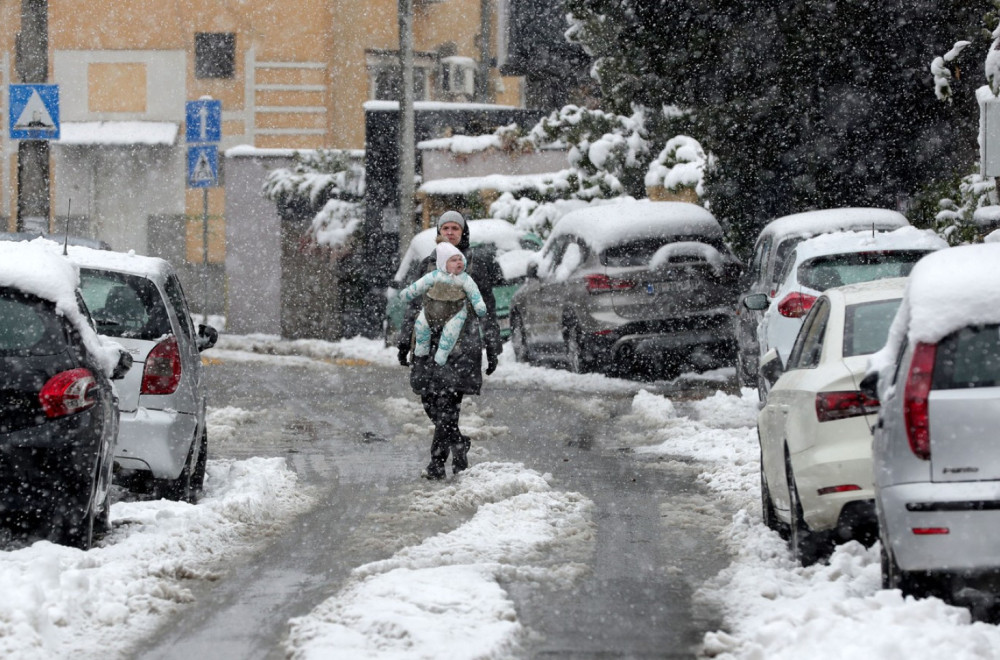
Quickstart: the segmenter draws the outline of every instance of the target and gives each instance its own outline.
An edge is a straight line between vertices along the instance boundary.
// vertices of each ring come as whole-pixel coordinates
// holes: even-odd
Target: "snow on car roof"
[[[884,396],[895,360],[904,341],[935,343],[952,332],[971,325],[993,323],[1000,323],[1000,269],[996,268],[1000,260],[1000,244],[989,243],[955,247],[931,253],[917,262],[910,274],[904,298],[891,327],[886,345],[871,357],[868,372],[879,371],[879,393]]]
[[[13,288],[55,303],[57,312],[69,320],[79,333],[87,349],[99,362],[109,376],[118,360],[118,352],[116,348],[104,345],[79,307],[77,296],[79,281],[79,270],[75,264],[51,248],[57,244],[41,238],[28,242],[0,242],[0,286]]]
[[[525,231],[504,220],[494,219],[477,219],[469,221],[469,232],[471,245],[486,243],[496,246],[498,253],[521,249],[520,240]],[[415,235],[402,259],[394,277],[397,281],[404,278],[414,260],[421,260],[431,254],[435,247],[437,231],[436,227],[423,230]]]
[[[798,244],[795,249],[797,262],[801,262],[816,256],[868,251],[907,250],[936,250],[948,247],[948,242],[930,230],[923,230],[910,226],[905,226],[891,231],[841,231],[819,235],[805,240]]]
[[[846,304],[853,304],[875,300],[889,299],[898,297],[902,297],[909,279],[905,277],[897,277],[856,283],[828,289],[822,293],[828,297],[839,297],[844,299]]]
[[[93,249],[79,246],[69,246],[68,251],[69,257],[73,262],[82,267],[99,269],[140,275],[146,277],[155,277],[168,274],[171,268],[168,262],[160,258],[138,255],[131,251],[127,253]]]
[[[648,237],[666,234],[699,234],[722,239],[723,233],[721,226],[712,214],[702,207],[686,202],[636,200],[585,208],[568,213],[560,219],[550,234],[549,241],[567,233],[583,237],[594,251],[600,252],[610,246]]]
[[[767,224],[760,236],[772,235],[779,237],[790,235],[815,235],[839,231],[869,228],[873,225],[882,230],[910,225],[907,219],[900,213],[887,209],[860,207],[847,207],[803,212],[781,217]]]

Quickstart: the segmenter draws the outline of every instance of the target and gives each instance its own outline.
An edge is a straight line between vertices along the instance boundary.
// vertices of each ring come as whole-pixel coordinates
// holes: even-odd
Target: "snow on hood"
[[[796,248],[797,260],[802,261],[817,256],[867,251],[904,250],[937,250],[949,247],[947,241],[930,230],[923,230],[910,226],[906,226],[890,231],[841,231],[817,236],[803,241]]]
[[[79,285],[79,271],[77,266],[54,250],[59,245],[42,237],[29,242],[12,242],[0,241],[0,286],[11,287],[54,303],[59,314],[67,318],[80,335],[87,349],[94,357],[109,377],[119,360],[119,350],[114,346],[105,346],[78,305],[77,292]]]
[[[610,246],[634,240],[667,234],[698,234],[722,239],[723,233],[721,226],[711,213],[702,207],[687,202],[658,202],[647,200],[637,200],[616,204],[586,208],[568,213],[559,220],[549,237],[550,242],[562,235],[571,234],[583,237],[594,251],[601,252]]]
[[[880,230],[892,229],[909,225],[907,219],[900,213],[887,209],[856,207],[809,211],[785,216],[772,221],[765,228],[761,234],[780,236],[791,235],[805,235],[809,236],[847,230],[870,229],[873,224]]]
[[[888,381],[888,371],[894,367],[896,357],[905,341],[935,343],[949,334],[970,325],[1000,322],[1000,244],[990,243],[955,247],[931,253],[919,261],[912,270],[903,300],[891,326],[886,345],[869,360],[869,372],[876,371],[880,373],[880,393],[884,396]]]

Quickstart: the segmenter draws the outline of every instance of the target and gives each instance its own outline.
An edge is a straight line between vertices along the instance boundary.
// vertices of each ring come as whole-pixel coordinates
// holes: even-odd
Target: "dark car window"
[[[830,302],[825,298],[820,298],[813,306],[805,320],[796,339],[788,360],[788,369],[814,368],[818,366],[822,351],[823,342],[830,313]]]
[[[771,237],[767,237],[758,247],[753,257],[750,271],[754,282],[762,281],[764,277],[764,269],[768,255],[769,255],[772,242]]]
[[[721,252],[727,252],[726,248],[722,241],[715,237],[700,235],[667,235],[635,240],[608,247],[600,256],[601,265],[612,267],[624,267],[643,266],[647,265],[655,253],[666,244],[684,242],[697,242],[709,245]]]
[[[952,389],[1000,386],[1000,326],[993,324],[965,328],[945,338],[939,343],[935,361],[933,384],[933,389]]]
[[[10,289],[0,289],[0,355],[53,355],[62,352],[68,346],[64,324],[56,312],[54,304],[31,296],[26,296]]]
[[[798,268],[798,280],[801,285],[824,292],[828,288],[882,279],[908,276],[914,265],[921,258],[928,253],[924,250],[893,250],[891,251],[876,251],[828,255],[812,258],[801,263]]]
[[[141,276],[83,268],[81,272],[81,291],[101,334],[115,337],[154,340],[172,332],[163,298],[153,282]]]
[[[772,280],[768,284],[774,284],[778,282],[777,275],[784,270],[786,261],[788,257],[799,243],[805,240],[806,236],[791,236],[778,244],[774,251],[774,258],[771,271]]]
[[[193,325],[188,312],[188,308],[185,299],[180,283],[175,276],[171,276],[166,280],[165,287],[165,292],[170,303],[185,335],[191,337]]]
[[[845,319],[843,356],[868,355],[876,352],[885,345],[890,327],[900,304],[900,299],[862,303],[848,306],[845,311]]]

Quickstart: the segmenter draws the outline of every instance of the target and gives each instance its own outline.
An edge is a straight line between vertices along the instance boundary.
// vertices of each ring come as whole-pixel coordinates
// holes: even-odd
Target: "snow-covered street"
[[[598,439],[598,451],[627,451],[638,458],[643,470],[692,474],[715,501],[703,501],[694,496],[659,502],[662,525],[697,525],[714,535],[733,562],[694,591],[700,606],[721,612],[722,626],[704,635],[700,656],[726,658],[891,658],[904,657],[995,658],[1000,647],[1000,628],[970,621],[968,612],[933,599],[917,601],[880,589],[879,551],[852,543],[837,549],[828,563],[805,569],[793,563],[782,540],[761,524],[755,392],[745,390],[738,396],[721,391],[702,399],[663,396],[669,384],[631,382],[519,364],[505,351],[491,387],[550,389],[582,416],[608,420],[607,395],[629,397],[631,406],[615,423],[620,435]],[[508,585],[571,591],[589,568],[597,533],[593,502],[584,494],[555,486],[552,476],[499,455],[489,439],[506,433],[505,423],[517,411],[497,410],[488,390],[463,412],[462,426],[475,440],[469,472],[439,485],[414,480],[400,506],[410,518],[438,519],[459,511],[451,528],[423,538],[396,538],[384,559],[355,565],[346,581],[306,614],[287,620],[284,653],[293,658],[526,658],[534,622],[523,618]],[[155,630],[195,603],[199,590],[226,581],[230,563],[264,548],[301,514],[317,505],[315,488],[303,483],[285,458],[210,459],[205,495],[197,505],[123,497],[112,509],[114,531],[89,553],[41,542],[22,548],[9,542],[0,554],[0,655],[5,658],[134,657]],[[206,357],[220,362],[247,362],[264,372],[288,365],[316,376],[367,364],[392,366],[396,356],[377,341],[290,342],[264,337],[227,337]],[[252,433],[260,413],[211,400],[209,437],[220,447]],[[389,396],[383,404],[397,431],[388,442],[424,446],[428,424],[416,402]]]

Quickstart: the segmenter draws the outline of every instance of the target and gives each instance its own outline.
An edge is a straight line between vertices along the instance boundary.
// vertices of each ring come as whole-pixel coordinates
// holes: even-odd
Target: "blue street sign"
[[[60,135],[59,108],[59,85],[35,84],[10,84],[9,89],[9,137],[13,140],[49,140],[58,139]]]
[[[186,142],[193,143],[219,142],[221,138],[221,123],[222,119],[221,100],[204,100],[188,101],[185,108]]]
[[[187,154],[187,188],[201,188],[216,187],[218,183],[218,152],[215,144],[189,146]]]

